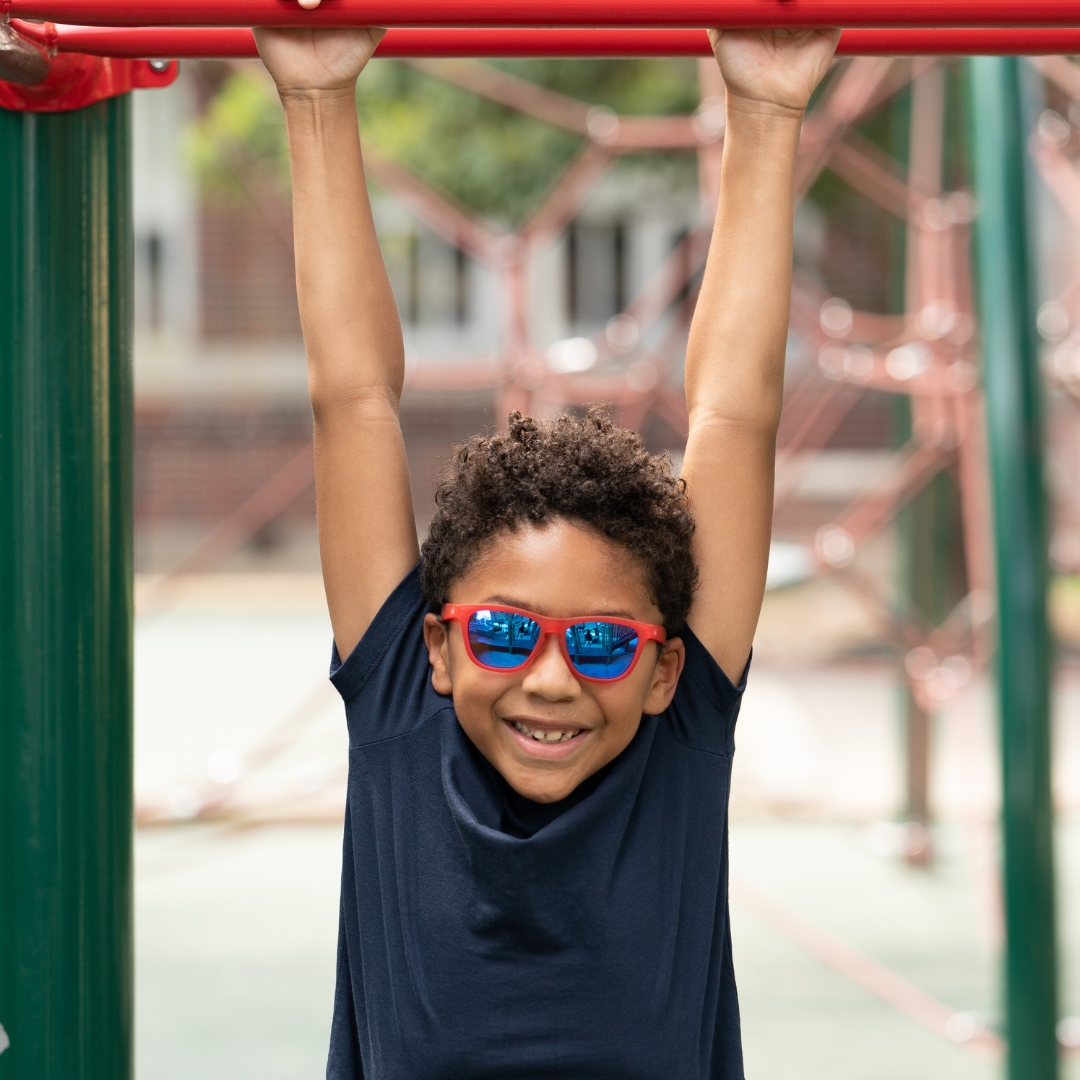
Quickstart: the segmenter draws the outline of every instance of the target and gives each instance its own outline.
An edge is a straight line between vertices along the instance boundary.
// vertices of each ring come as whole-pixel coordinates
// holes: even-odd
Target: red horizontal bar
[[[708,56],[712,52],[703,30],[455,29],[391,29],[375,51],[379,57],[593,57]],[[242,58],[258,56],[251,30],[236,28],[123,28],[57,25],[54,30],[17,20],[12,24],[21,34],[64,51],[123,58]],[[962,29],[908,30],[844,30],[838,50],[839,55],[1047,55],[1080,53],[1080,29]]]
[[[661,0],[450,0],[325,0],[316,10],[302,10],[294,0],[0,0],[0,14],[68,23],[121,26],[331,26],[358,25],[432,27],[668,27],[748,26],[936,27],[1072,26],[1080,20],[1077,0]]]

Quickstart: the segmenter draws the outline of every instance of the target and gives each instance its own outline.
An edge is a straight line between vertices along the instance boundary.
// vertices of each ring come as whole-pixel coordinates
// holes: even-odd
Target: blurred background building
[[[978,414],[978,338],[971,308],[966,229],[976,208],[967,190],[960,63],[861,59],[837,64],[806,124],[796,220],[796,277],[770,582],[738,739],[732,807],[735,949],[743,1001],[749,1074],[762,1080],[959,1078],[995,1076],[1000,902],[996,888],[997,750],[986,670],[992,614]],[[329,1023],[346,751],[342,711],[324,677],[331,642],[318,573],[304,360],[293,275],[287,152],[274,90],[258,63],[188,62],[174,87],[135,95],[136,354],[137,784],[139,832],[139,1079],[321,1076]],[[723,128],[723,90],[713,69],[693,61],[373,62],[359,84],[358,107],[377,224],[404,329],[408,369],[402,416],[421,533],[438,472],[458,439],[501,423],[514,406],[546,415],[601,399],[678,464],[686,433],[680,370],[712,213]],[[1040,120],[1031,145],[1037,190],[1053,525],[1054,617],[1058,643],[1056,752],[1063,886],[1064,1048],[1079,1046],[1080,901],[1080,411],[1079,72],[1066,58],[1042,65]]]

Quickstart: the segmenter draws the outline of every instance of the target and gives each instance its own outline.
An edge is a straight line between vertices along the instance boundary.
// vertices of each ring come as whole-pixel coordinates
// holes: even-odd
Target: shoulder
[[[737,686],[731,681],[692,630],[687,625],[678,635],[685,645],[686,659],[672,703],[662,716],[662,727],[681,744],[691,749],[729,756],[734,751],[734,730],[751,663],[749,658]]]
[[[435,692],[430,683],[430,668],[423,636],[423,623],[428,607],[419,588],[419,563],[399,584],[383,604],[358,644],[343,662],[334,647],[329,678],[345,702],[351,746],[392,738],[415,728],[434,713],[448,706],[449,699]]]

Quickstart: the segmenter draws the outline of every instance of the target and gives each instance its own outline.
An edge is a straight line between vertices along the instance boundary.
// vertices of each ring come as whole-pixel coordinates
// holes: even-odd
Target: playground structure
[[[706,33],[699,30],[661,29],[466,29],[391,28],[374,53],[379,58],[451,57],[546,56],[571,57],[712,56]],[[142,58],[152,54],[176,58],[253,58],[258,56],[251,31],[239,28],[175,27],[136,28],[43,24],[14,19],[11,26],[20,36],[56,51],[124,58]],[[992,54],[1058,54],[1080,48],[1080,30],[977,28],[973,29],[893,30],[857,29],[843,32],[836,55],[867,56],[871,55],[902,56]]]
[[[123,97],[107,97],[89,108],[52,117],[6,113],[3,151],[25,183],[8,209],[6,327],[12,364],[4,376],[0,447],[4,513],[3,674],[15,704],[3,729],[4,862],[23,871],[0,884],[0,911],[6,924],[26,928],[0,957],[0,1016],[12,1037],[13,1052],[0,1058],[12,1076],[128,1075],[130,1067],[130,695],[130,396],[127,374],[127,241]],[[855,551],[941,470],[955,465],[961,477],[969,597],[964,616],[942,628],[901,621],[902,641],[926,663],[910,665],[915,746],[948,652],[984,665],[992,651],[986,596],[993,594],[996,546],[1005,808],[1005,892],[1009,1076],[1040,1078],[1057,1075],[1044,557],[1034,321],[1025,234],[1021,68],[1013,58],[971,62],[975,194],[942,190],[940,139],[943,101],[931,61],[862,56],[838,71],[807,122],[800,159],[799,194],[827,167],[901,219],[908,233],[904,317],[871,316],[797,281],[791,323],[817,350],[818,362],[789,394],[778,458],[777,504],[789,497],[808,451],[822,448],[862,391],[876,388],[912,398],[912,437],[894,456],[888,481],[811,538],[821,571],[845,567],[858,588],[876,588],[849,573]],[[712,65],[702,65],[702,107],[691,117],[620,117],[527,85],[481,65],[438,63],[439,75],[583,134],[586,146],[538,213],[516,233],[500,233],[454,206],[391,162],[369,155],[369,170],[392,185],[418,218],[502,275],[507,325],[499,358],[452,366],[419,363],[409,376],[413,386],[499,386],[500,408],[555,409],[597,399],[615,401],[624,423],[640,428],[651,411],[685,430],[683,403],[666,381],[679,361],[680,321],[665,319],[698,273],[709,240],[707,227],[691,232],[657,275],[595,342],[598,361],[585,373],[554,372],[530,340],[526,276],[529,255],[558,235],[617,154],[679,147],[698,153],[705,222],[715,201],[722,136],[722,89]],[[879,50],[920,54],[937,34],[944,52],[984,49],[1054,52],[1042,66],[1049,79],[1074,80],[1072,63],[1059,58],[1075,30],[874,30]],[[592,55],[618,52],[613,35],[640,31],[494,30],[439,31],[444,56],[483,52],[481,35],[499,35],[494,54],[571,53],[570,34]],[[873,154],[848,132],[864,113],[914,78],[911,151],[906,169]],[[26,39],[63,50],[63,40],[141,53],[179,31],[29,25]],[[309,474],[294,463],[216,536],[218,554],[259,526]],[[250,55],[250,31],[185,29],[187,46],[154,55]],[[1068,209],[1076,176],[1053,139],[1035,140],[1035,163]],[[13,16],[115,20],[85,4],[31,5],[11,0]],[[938,22],[973,17],[974,5],[937,4]],[[982,3],[980,20],[1017,18],[1016,6]],[[980,304],[972,293],[968,246],[974,218]],[[683,56],[704,53],[699,30],[684,32]],[[135,77],[169,79],[172,68],[146,64]],[[129,7],[124,17],[149,23],[146,5]],[[996,1050],[990,1035],[971,1041],[976,1053]],[[799,4],[832,15],[851,6]],[[77,319],[65,304],[83,296]],[[252,4],[236,10],[264,22]],[[642,55],[640,38],[622,55]],[[56,98],[35,103],[54,112]]]

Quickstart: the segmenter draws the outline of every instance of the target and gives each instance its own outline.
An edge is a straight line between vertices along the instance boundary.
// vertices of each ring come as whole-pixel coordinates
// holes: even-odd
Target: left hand
[[[254,27],[253,32],[259,54],[283,96],[319,94],[326,92],[355,91],[356,80],[375,50],[386,31],[378,28],[307,28],[300,26],[292,28]],[[299,6],[306,10],[315,10],[322,0],[299,0]]]
[[[255,27],[253,31],[260,57],[276,83],[280,94],[288,95],[346,91],[355,92],[356,80],[375,50],[386,30],[371,28],[281,28]]]
[[[805,110],[813,92],[829,68],[840,36],[840,29],[810,30],[770,29],[731,30],[710,29],[708,34],[729,95],[742,100],[801,113]]]

